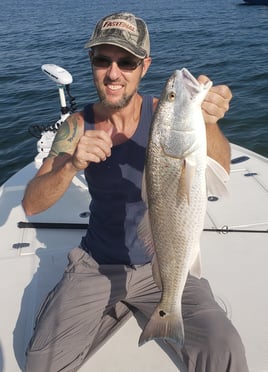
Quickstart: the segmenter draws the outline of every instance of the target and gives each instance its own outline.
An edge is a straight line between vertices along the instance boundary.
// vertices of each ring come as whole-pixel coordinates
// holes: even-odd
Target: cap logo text
[[[105,21],[102,26],[102,30],[107,29],[113,28],[117,28],[121,29],[126,30],[132,33],[137,33],[137,31],[136,27],[132,24],[126,21],[119,20],[115,19],[116,20],[109,21]]]

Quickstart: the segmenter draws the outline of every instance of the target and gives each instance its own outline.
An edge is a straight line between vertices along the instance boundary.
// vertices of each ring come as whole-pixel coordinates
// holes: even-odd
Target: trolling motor
[[[57,84],[59,94],[61,110],[61,115],[59,119],[55,122],[46,126],[42,125],[34,125],[30,126],[29,131],[33,136],[39,139],[37,146],[38,154],[35,159],[36,163],[40,163],[48,154],[50,150],[53,140],[57,131],[62,124],[67,118],[68,116],[76,110],[75,98],[71,96],[70,91],[70,85],[73,80],[72,75],[66,70],[61,67],[54,64],[45,64],[41,66],[42,71],[48,76],[50,80]],[[65,90],[69,98],[70,107],[66,105]]]
[[[56,83],[59,91],[59,94],[61,106],[61,113],[63,117],[70,112],[70,109],[67,107],[65,98],[64,87],[66,87],[66,91],[70,97],[69,91],[69,87],[70,85],[73,81],[72,75],[66,70],[54,64],[45,64],[41,66],[42,71],[53,81]]]

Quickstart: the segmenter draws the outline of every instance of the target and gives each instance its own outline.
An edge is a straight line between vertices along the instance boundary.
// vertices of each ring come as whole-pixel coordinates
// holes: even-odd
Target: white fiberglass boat
[[[61,200],[47,211],[32,217],[26,217],[21,206],[21,201],[27,182],[32,178],[49,148],[54,134],[50,131],[45,131],[38,143],[38,154],[33,162],[11,177],[0,189],[0,238],[2,242],[0,252],[0,287],[1,295],[0,318],[0,372],[17,372],[23,370],[25,350],[32,333],[36,312],[47,293],[60,278],[67,262],[67,252],[79,243],[88,219],[88,206],[90,199],[83,174],[78,174]],[[232,162],[228,197],[218,198],[210,194],[209,198],[205,226],[201,241],[203,276],[208,278],[217,299],[238,330],[245,345],[250,372],[268,372],[268,321],[266,316],[268,304],[266,284],[268,280],[267,264],[268,260],[268,159],[244,148],[232,144]],[[80,370],[100,372],[158,372],[187,371],[182,363],[176,360],[174,355],[165,352],[165,346],[152,341],[138,348],[138,341],[141,330],[133,316],[93,356]],[[58,85],[62,107],[66,107],[64,92],[65,85],[71,83],[71,76],[66,71],[54,65],[44,65],[42,70]],[[68,110],[62,109],[62,120],[69,115]]]

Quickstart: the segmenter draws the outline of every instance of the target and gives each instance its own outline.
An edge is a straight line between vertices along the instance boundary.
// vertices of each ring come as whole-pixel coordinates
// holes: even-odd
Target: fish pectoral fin
[[[216,196],[227,196],[228,194],[228,190],[227,185],[229,178],[229,176],[225,169],[216,161],[208,156],[207,157],[206,178],[207,189],[208,193],[209,193]]]
[[[189,206],[191,202],[190,197],[193,181],[196,171],[196,162],[192,159],[189,157],[185,159],[184,172],[182,175],[182,178],[184,173],[184,182],[185,190],[187,197],[188,204]]]

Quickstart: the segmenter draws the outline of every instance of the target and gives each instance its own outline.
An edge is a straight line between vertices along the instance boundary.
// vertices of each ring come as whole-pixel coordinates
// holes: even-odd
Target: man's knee
[[[226,320],[221,326],[217,326],[210,330],[208,338],[208,342],[205,348],[205,354],[212,365],[211,366],[211,371],[214,371],[217,365],[218,371],[229,372],[247,372],[248,370],[245,353],[245,349],[240,336],[235,328],[227,318]]]
[[[217,327],[210,331],[208,338],[208,345],[209,349],[214,350],[215,353],[219,353],[224,350],[231,353],[239,353],[244,352],[244,347],[241,339],[237,331],[229,321],[224,327]]]
[[[198,322],[198,327],[191,328],[188,324],[185,346],[183,350],[183,358],[189,372],[243,372],[247,372],[248,370],[245,354],[245,350],[241,339],[237,331],[223,312],[211,312],[209,317],[201,313]]]

